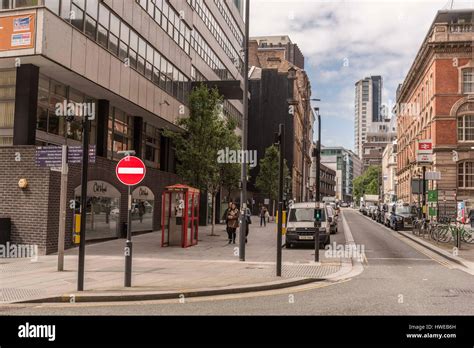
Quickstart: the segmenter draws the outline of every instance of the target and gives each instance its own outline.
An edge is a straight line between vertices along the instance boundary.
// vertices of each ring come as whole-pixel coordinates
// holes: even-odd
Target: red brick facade
[[[474,66],[472,46],[472,24],[456,25],[458,16],[470,15],[451,11],[439,12],[397,96],[398,118],[397,194],[399,201],[414,203],[418,197],[411,192],[411,179],[421,177],[422,167],[416,163],[416,150],[418,141],[428,139],[433,140],[434,162],[426,169],[441,172],[441,180],[429,182],[429,187],[444,190],[457,190],[458,199],[468,200],[473,197],[474,191],[458,189],[457,174],[458,163],[474,157],[471,147],[474,141],[465,142],[458,138],[458,123],[461,107],[474,111],[473,95],[464,91],[462,87],[462,76],[464,69],[470,69]],[[459,154],[458,161],[453,160],[453,151]]]

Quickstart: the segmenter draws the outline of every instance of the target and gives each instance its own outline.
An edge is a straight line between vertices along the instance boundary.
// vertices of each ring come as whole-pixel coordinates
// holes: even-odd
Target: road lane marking
[[[455,267],[450,263],[443,258],[439,259],[436,253],[430,251],[416,243],[401,235],[389,228],[384,225],[380,224],[380,228],[381,227],[387,230],[390,234],[411,247],[417,251],[428,257],[428,258],[449,269],[455,269]],[[362,217],[371,222],[375,224],[379,224],[377,222],[368,217],[364,215],[359,215],[355,213],[355,215]]]

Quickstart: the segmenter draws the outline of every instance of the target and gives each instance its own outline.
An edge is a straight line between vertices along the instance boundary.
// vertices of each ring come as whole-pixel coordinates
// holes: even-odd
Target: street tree
[[[226,167],[234,164],[218,163],[218,152],[227,147],[234,149],[238,146],[238,138],[234,132],[235,124],[227,120],[222,114],[222,98],[216,89],[210,89],[202,85],[193,89],[189,97],[189,116],[178,119],[177,124],[184,130],[178,133],[167,129],[163,135],[172,139],[177,159],[177,173],[186,183],[199,189],[203,192],[209,193],[212,197],[212,224],[211,235],[214,235],[215,224],[216,196],[223,184],[221,173],[234,172]],[[234,175],[226,175],[226,186],[231,181],[229,177]]]
[[[260,160],[259,167],[259,171],[256,177],[256,188],[261,192],[267,195],[273,202],[273,214],[274,216],[275,202],[278,198],[279,180],[279,164],[280,156],[278,146],[272,145],[265,150],[265,156]],[[288,180],[289,172],[285,158],[283,171],[284,175],[284,185],[288,185]],[[285,186],[284,189],[286,191]]]
[[[360,201],[360,198],[365,194],[379,194],[380,179],[381,171],[381,166],[369,166],[365,172],[360,176],[353,180],[353,190],[356,201]]]

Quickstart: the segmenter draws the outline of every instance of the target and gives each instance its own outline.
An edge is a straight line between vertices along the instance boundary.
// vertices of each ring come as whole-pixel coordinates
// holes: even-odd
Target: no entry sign
[[[127,156],[118,162],[116,169],[116,175],[120,182],[128,186],[138,185],[144,178],[146,173],[146,168],[143,162],[139,158],[132,156]]]

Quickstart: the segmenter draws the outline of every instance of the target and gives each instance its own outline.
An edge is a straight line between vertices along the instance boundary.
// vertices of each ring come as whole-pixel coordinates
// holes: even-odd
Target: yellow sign
[[[282,234],[285,235],[286,233],[286,224],[287,220],[286,216],[286,212],[285,209],[282,213],[283,217],[282,226]],[[278,226],[278,212],[277,210],[276,217],[276,222]]]
[[[80,242],[81,219],[81,215],[79,214],[75,214],[74,217],[74,226],[73,243],[75,244],[79,244]]]

